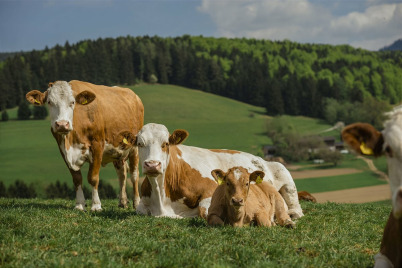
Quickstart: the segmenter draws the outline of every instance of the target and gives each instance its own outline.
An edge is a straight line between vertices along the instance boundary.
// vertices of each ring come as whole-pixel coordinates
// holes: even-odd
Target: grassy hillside
[[[195,90],[169,85],[143,85],[132,88],[141,98],[145,107],[145,123],[152,122],[165,124],[171,132],[179,127],[188,130],[190,135],[185,144],[210,148],[220,148],[235,149],[261,155],[261,147],[270,142],[264,133],[266,121],[268,117],[264,115],[264,108],[248,105],[240,102]],[[34,182],[38,189],[44,187],[55,180],[65,181],[72,185],[70,174],[60,155],[56,144],[50,132],[50,122],[46,120],[35,120],[23,121],[11,120],[7,122],[0,122],[0,179],[7,185],[17,179],[23,180],[28,183]],[[302,117],[284,117],[294,121],[297,130],[302,133],[313,130],[318,132],[329,127],[319,120]],[[117,187],[117,177],[111,164],[101,169],[101,179],[109,182]],[[9,112],[10,119],[15,119],[17,115],[17,110],[12,108]],[[83,174],[85,179],[87,166],[85,164]]]
[[[391,208],[390,204],[385,202],[364,204],[321,204],[301,203],[306,216],[298,221],[295,229],[288,229],[277,226],[270,228],[247,227],[243,228],[209,228],[203,219],[170,219],[136,215],[131,209],[125,210],[116,208],[116,202],[103,200],[104,211],[97,213],[74,211],[72,202],[63,200],[13,200],[0,198],[0,266],[5,267],[128,267],[309,267],[372,267],[374,263],[373,256],[378,252],[384,226]]]

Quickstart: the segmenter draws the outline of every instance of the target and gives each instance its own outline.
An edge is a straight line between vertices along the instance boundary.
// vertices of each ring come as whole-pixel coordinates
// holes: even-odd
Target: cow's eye
[[[142,143],[138,143],[137,146],[139,147],[143,147],[145,145]]]
[[[228,187],[230,185],[228,181],[226,184]]]
[[[162,145],[162,149],[165,149],[168,145],[168,143],[163,143]]]
[[[249,185],[248,181],[245,185],[248,187]]]
[[[70,107],[72,107],[75,103],[75,101],[73,101],[70,103]]]
[[[49,104],[47,105],[51,105],[51,102],[50,101],[46,102]]]

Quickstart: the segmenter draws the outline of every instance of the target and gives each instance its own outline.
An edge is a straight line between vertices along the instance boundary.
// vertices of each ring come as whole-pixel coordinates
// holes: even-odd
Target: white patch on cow
[[[68,121],[71,131],[73,128],[73,113],[75,105],[75,100],[71,86],[65,81],[58,81],[53,84],[53,86],[48,89],[48,95],[47,99],[50,117],[51,125],[54,132],[56,132],[56,128],[55,123],[59,121]]]
[[[210,198],[206,198],[202,200],[199,202],[199,206],[205,208],[206,210],[206,216],[208,213],[208,211],[211,204],[211,201],[212,197],[208,197]]]
[[[79,185],[76,192],[76,204],[75,208],[79,210],[84,211],[85,209],[85,199],[83,191],[81,185]]]
[[[191,217],[198,217],[198,208],[190,208],[184,204],[184,198],[180,199],[176,201],[172,202],[170,198],[166,197],[164,187],[164,180],[162,175],[149,179],[152,189],[150,197],[146,197],[142,196],[139,203],[137,210],[138,214],[150,215],[158,217],[180,218]],[[159,186],[162,185],[162,187]]]
[[[398,192],[402,187],[402,164],[401,166],[402,158],[402,109],[396,109],[395,111],[390,113],[391,118],[384,124],[385,128],[382,133],[384,140],[384,151],[388,146],[392,152],[391,156],[387,155],[388,172],[389,178],[390,187],[392,195],[392,205],[395,218],[402,217],[402,204],[397,200]]]
[[[237,181],[239,181],[241,178],[242,173],[239,169],[235,169],[237,170],[234,170],[234,176]]]
[[[97,188],[96,190],[93,186],[92,195],[92,204],[91,211],[98,211],[102,210],[101,205],[101,204],[98,193]]]
[[[59,146],[62,152],[69,167],[75,171],[78,171],[88,159],[91,163],[92,161],[92,157],[91,153],[88,148],[83,152],[82,148],[84,147],[84,144],[72,144],[69,149],[66,149],[65,142],[64,138]]]
[[[394,266],[388,258],[384,255],[380,253],[379,253],[374,256],[375,261],[375,265],[374,268],[390,268],[394,267]]]

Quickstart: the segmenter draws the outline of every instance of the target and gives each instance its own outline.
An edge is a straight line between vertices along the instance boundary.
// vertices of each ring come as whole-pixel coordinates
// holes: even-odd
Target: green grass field
[[[117,208],[117,201],[103,200],[103,212],[96,213],[75,211],[70,201],[33,199],[29,200],[16,200],[0,198],[0,266],[5,267],[165,267],[372,267],[374,262],[373,256],[378,252],[383,230],[391,208],[389,202],[382,202],[363,204],[315,204],[302,202],[302,207],[306,215],[298,221],[295,229],[288,229],[277,226],[270,228],[249,227],[241,228],[224,227],[220,228],[209,228],[203,219],[170,219],[136,215],[132,209],[125,210]]]
[[[141,85],[132,88],[141,98],[145,107],[145,123],[153,122],[165,124],[170,131],[180,128],[188,130],[190,135],[184,144],[210,148],[218,148],[235,149],[261,155],[263,145],[271,142],[265,134],[268,116],[264,115],[264,108],[249,105],[230,99],[199,91],[171,85]],[[0,180],[8,185],[17,179],[23,180],[27,183],[33,182],[39,191],[50,183],[58,180],[72,185],[71,177],[60,155],[55,141],[50,132],[50,122],[46,120],[37,120],[21,121],[15,120],[17,116],[17,108],[8,111],[11,120],[7,122],[0,122]],[[299,133],[317,133],[330,127],[320,120],[303,117],[294,117],[284,116],[283,118],[293,124]],[[101,169],[101,179],[110,183],[117,188],[118,183],[116,174],[111,164]],[[84,165],[83,174],[85,179],[88,166]]]

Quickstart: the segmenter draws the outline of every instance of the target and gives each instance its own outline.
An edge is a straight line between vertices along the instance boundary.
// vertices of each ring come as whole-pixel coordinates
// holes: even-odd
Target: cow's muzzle
[[[57,133],[65,134],[70,132],[71,130],[70,123],[66,120],[55,121],[55,129]]]
[[[244,206],[244,199],[242,198],[237,198],[233,197],[231,200],[231,205],[235,207],[240,208],[242,206]]]
[[[161,165],[162,166],[160,161],[156,161],[150,160],[152,161],[145,161],[143,165],[143,173],[147,175],[158,175],[162,173],[161,169]]]

